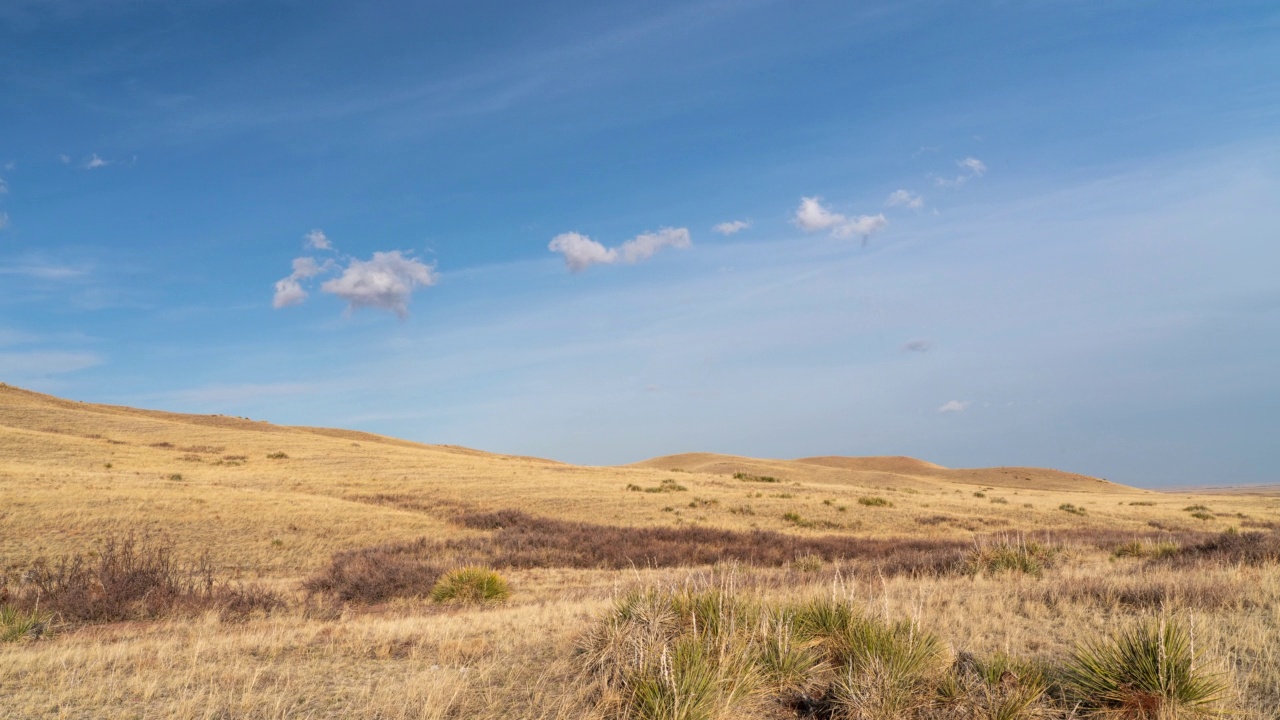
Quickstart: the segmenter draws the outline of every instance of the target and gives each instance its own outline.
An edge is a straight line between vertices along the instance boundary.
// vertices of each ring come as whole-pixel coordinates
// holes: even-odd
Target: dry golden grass
[[[1063,655],[1082,637],[1114,629],[1163,609],[1192,614],[1198,643],[1229,668],[1241,718],[1280,718],[1280,575],[1275,566],[1170,565],[1144,559],[1117,558],[1085,541],[1089,536],[1220,531],[1280,523],[1280,498],[1269,494],[1155,493],[1059,472],[1030,469],[950,470],[907,458],[816,458],[778,462],[698,454],[660,458],[637,466],[596,468],[401,441],[359,433],[278,426],[234,418],[194,416],[87,405],[0,386],[0,569],[19,571],[37,557],[89,551],[106,535],[138,532],[164,534],[187,556],[209,550],[224,577],[258,579],[291,599],[290,608],[240,622],[225,622],[213,614],[148,622],[56,627],[51,637],[0,645],[1,717],[29,718],[293,718],[594,717],[596,690],[582,679],[578,650],[583,633],[625,587],[676,585],[707,574],[707,568],[652,570],[531,569],[503,571],[513,590],[510,602],[487,608],[441,608],[422,598],[340,606],[301,594],[301,579],[328,565],[333,552],[422,537],[443,540],[484,534],[451,521],[459,513],[517,508],[535,516],[608,525],[759,529],[798,534],[969,540],[977,534],[1051,531],[1069,542],[1060,559],[1038,576],[1013,573],[878,576],[870,564],[798,558],[791,568],[736,570],[736,584],[777,600],[836,593],[889,618],[913,618],[960,650],[1044,657]],[[647,493],[671,478],[686,490]],[[1195,519],[1184,507],[1208,506],[1209,520]],[[733,473],[776,478],[780,483],[734,479]],[[887,505],[859,504],[860,497],[883,497]],[[1085,509],[1083,515],[1062,511],[1063,504]]]

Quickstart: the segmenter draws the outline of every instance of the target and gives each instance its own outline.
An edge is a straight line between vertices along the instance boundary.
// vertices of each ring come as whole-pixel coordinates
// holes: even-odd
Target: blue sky
[[[0,380],[76,399],[375,431],[406,438],[589,463],[619,463],[694,449],[760,456],[908,454],[951,466],[1048,465],[1145,486],[1280,481],[1280,8],[1272,2],[1013,2],[357,3],[215,0],[9,0],[0,14]]]

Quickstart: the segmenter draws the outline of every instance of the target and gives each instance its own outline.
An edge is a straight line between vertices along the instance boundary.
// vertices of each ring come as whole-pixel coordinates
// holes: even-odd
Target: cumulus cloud
[[[902,347],[903,351],[910,352],[928,352],[931,348],[931,342],[926,339],[914,339],[905,343]]]
[[[647,260],[665,247],[684,249],[691,246],[691,237],[687,228],[662,228],[655,232],[643,233],[615,248],[609,248],[585,235],[575,232],[563,233],[554,237],[548,245],[549,250],[562,254],[570,271],[581,272],[592,265],[619,263],[633,264]]]
[[[726,236],[734,234],[751,227],[751,222],[743,220],[735,220],[720,223],[714,226],[713,230],[718,233]]]
[[[107,166],[107,165],[111,164],[110,161],[103,159],[95,153],[93,153],[83,166],[86,169],[95,169]]]
[[[922,197],[905,189],[899,189],[890,194],[885,202],[888,207],[896,207],[901,206],[913,209],[919,209],[924,207],[924,202]]]
[[[988,167],[979,159],[972,157],[967,157],[956,162],[962,173],[953,178],[935,177],[936,184],[940,186],[957,186],[962,185],[973,179],[979,178],[985,175]]]
[[[313,229],[305,235],[306,246],[309,248],[323,250],[331,250],[332,246],[331,242],[322,230],[318,229]]]
[[[647,260],[665,247],[673,247],[679,249],[685,249],[691,246],[691,237],[687,228],[661,228],[657,232],[649,233],[643,233],[634,238],[623,243],[619,249],[622,260],[628,264],[632,264]]]
[[[319,264],[313,257],[300,257],[294,259],[292,264],[293,268],[291,275],[276,282],[273,305],[276,309],[300,304],[309,296],[301,285],[301,280],[312,278],[322,273],[332,265],[332,261],[327,262],[323,265]]]
[[[822,197],[803,197],[795,213],[793,219],[794,225],[807,232],[830,230],[831,237],[844,238],[859,236],[865,239],[887,226],[888,222],[883,214],[849,217],[832,211],[821,204]]]
[[[403,256],[400,251],[375,252],[369,261],[352,259],[339,277],[324,282],[321,286],[322,291],[335,295],[347,301],[350,309],[365,307],[388,310],[402,317],[407,315],[408,303],[414,289],[434,285],[438,279],[434,267],[414,258]]]
[[[338,272],[338,276],[324,281],[320,286],[320,291],[338,296],[348,303],[348,311],[366,307],[390,311],[403,318],[407,315],[409,300],[416,289],[433,285],[439,280],[434,266],[396,251],[374,252],[371,259],[363,260],[341,255],[336,259],[330,258],[320,261],[313,257],[297,257],[292,262],[292,274],[276,282],[273,305],[277,309],[302,304],[309,296],[305,282],[320,275]],[[314,229],[304,236],[307,247],[320,250],[336,251],[331,240],[320,229]]]
[[[616,249],[610,249],[587,236],[574,232],[569,232],[555,236],[547,246],[551,251],[562,253],[569,269],[573,272],[580,272],[595,264],[610,264],[617,261],[618,253]]]
[[[938,408],[937,412],[941,414],[950,413],[961,413],[967,410],[971,403],[967,401],[952,400],[945,403]]]

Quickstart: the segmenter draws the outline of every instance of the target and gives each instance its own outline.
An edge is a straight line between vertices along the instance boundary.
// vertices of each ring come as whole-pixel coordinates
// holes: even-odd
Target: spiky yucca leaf
[[[1073,655],[1066,669],[1066,682],[1069,690],[1083,706],[1100,715],[1118,716],[1135,720],[1162,720],[1218,714],[1228,689],[1220,674],[1208,671],[1201,664],[1201,654],[1194,649],[1192,634],[1177,619],[1161,618],[1144,622],[1105,638],[1082,644]]]

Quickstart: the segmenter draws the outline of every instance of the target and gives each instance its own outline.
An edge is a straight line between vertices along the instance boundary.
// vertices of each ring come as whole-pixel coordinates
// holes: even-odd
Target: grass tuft
[[[1162,617],[1141,623],[1100,640],[1081,645],[1072,656],[1065,673],[1067,690],[1081,707],[1100,715],[1138,720],[1164,720],[1217,714],[1226,697],[1227,687],[1221,675],[1206,670],[1195,647],[1192,633],[1180,622],[1172,618]]]
[[[505,600],[511,595],[506,581],[498,573],[487,568],[477,567],[466,567],[449,572],[439,579],[431,592],[431,599],[437,602],[480,603]]]

